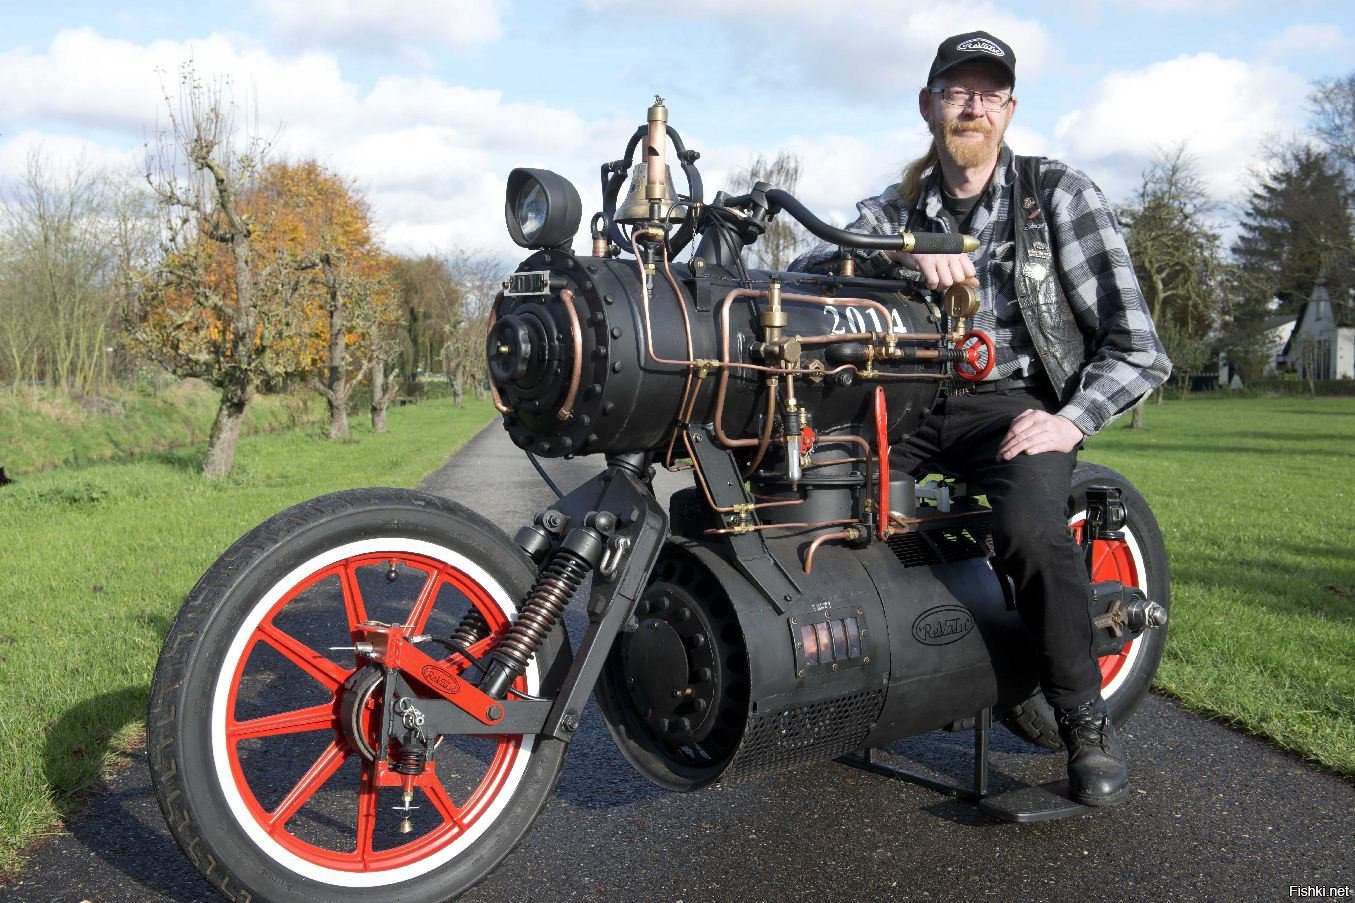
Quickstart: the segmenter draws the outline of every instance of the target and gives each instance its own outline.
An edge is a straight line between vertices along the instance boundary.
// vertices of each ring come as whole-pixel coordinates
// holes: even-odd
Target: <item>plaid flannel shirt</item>
[[[1155,330],[1112,210],[1101,191],[1085,174],[1058,161],[1045,159],[1040,162],[1041,201],[1055,251],[1055,269],[1081,331],[1092,340],[1075,392],[1058,413],[1070,419],[1088,436],[1097,432],[1166,380],[1172,368]],[[993,338],[997,359],[988,379],[1031,377],[1044,371],[1017,303],[1010,183],[1016,177],[1010,148],[1003,146],[992,180],[973,211],[969,229],[981,245],[972,255],[980,285],[981,309],[971,322]],[[890,185],[881,195],[859,202],[860,217],[845,228],[852,232],[895,233],[906,227],[916,232],[955,232],[959,228],[942,204],[940,170],[935,166],[924,174],[923,191],[912,206],[899,195],[901,184]],[[895,266],[880,252],[857,252],[859,275],[919,279],[921,275]],[[839,247],[823,241],[791,264],[792,271],[823,268],[840,257]]]

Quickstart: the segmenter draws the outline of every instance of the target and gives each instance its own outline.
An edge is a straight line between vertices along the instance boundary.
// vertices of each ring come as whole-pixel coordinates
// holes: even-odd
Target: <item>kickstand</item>
[[[1002,821],[1025,823],[1065,818],[1085,813],[1090,808],[1071,800],[1066,779],[1035,785],[1028,785],[998,794],[990,794],[988,787],[989,753],[989,736],[991,725],[991,708],[984,708],[975,716],[973,788],[936,780],[878,759],[874,748],[866,749],[858,754],[839,757],[837,761],[869,772],[919,785],[973,804],[982,813]]]

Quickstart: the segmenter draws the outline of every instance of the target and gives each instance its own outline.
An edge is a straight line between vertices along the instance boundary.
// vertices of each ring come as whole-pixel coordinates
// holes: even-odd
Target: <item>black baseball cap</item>
[[[998,67],[1010,80],[1010,86],[1015,87],[1015,57],[1012,48],[1000,39],[984,31],[976,31],[946,38],[940,44],[928,75],[927,84],[953,68],[967,62],[984,62]]]

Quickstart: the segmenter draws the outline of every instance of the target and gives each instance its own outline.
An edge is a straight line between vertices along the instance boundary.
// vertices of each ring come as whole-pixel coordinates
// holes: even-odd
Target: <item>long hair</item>
[[[924,172],[938,163],[939,155],[934,138],[926,153],[921,157],[913,161],[904,169],[901,179],[901,195],[906,201],[914,202],[920,196]]]

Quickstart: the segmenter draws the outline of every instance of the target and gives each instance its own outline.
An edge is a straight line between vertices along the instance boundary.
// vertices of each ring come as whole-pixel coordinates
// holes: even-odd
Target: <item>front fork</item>
[[[544,735],[568,742],[578,728],[583,708],[599,677],[615,639],[633,615],[668,533],[668,515],[655,498],[648,481],[648,457],[641,455],[608,457],[606,470],[563,497],[518,533],[516,541],[538,565],[538,577],[508,632],[480,657],[472,650],[485,641],[485,625],[463,622],[448,643],[438,638],[410,635],[403,626],[365,622],[356,630],[356,651],[384,673],[383,744],[373,750],[381,772],[400,777],[407,798],[429,766],[430,738],[446,735]],[[558,693],[552,698],[532,697],[512,687],[555,625],[572,596],[590,574],[592,581],[587,608],[590,623]],[[431,641],[450,647],[454,656],[481,667],[484,676],[474,685],[419,647]]]

